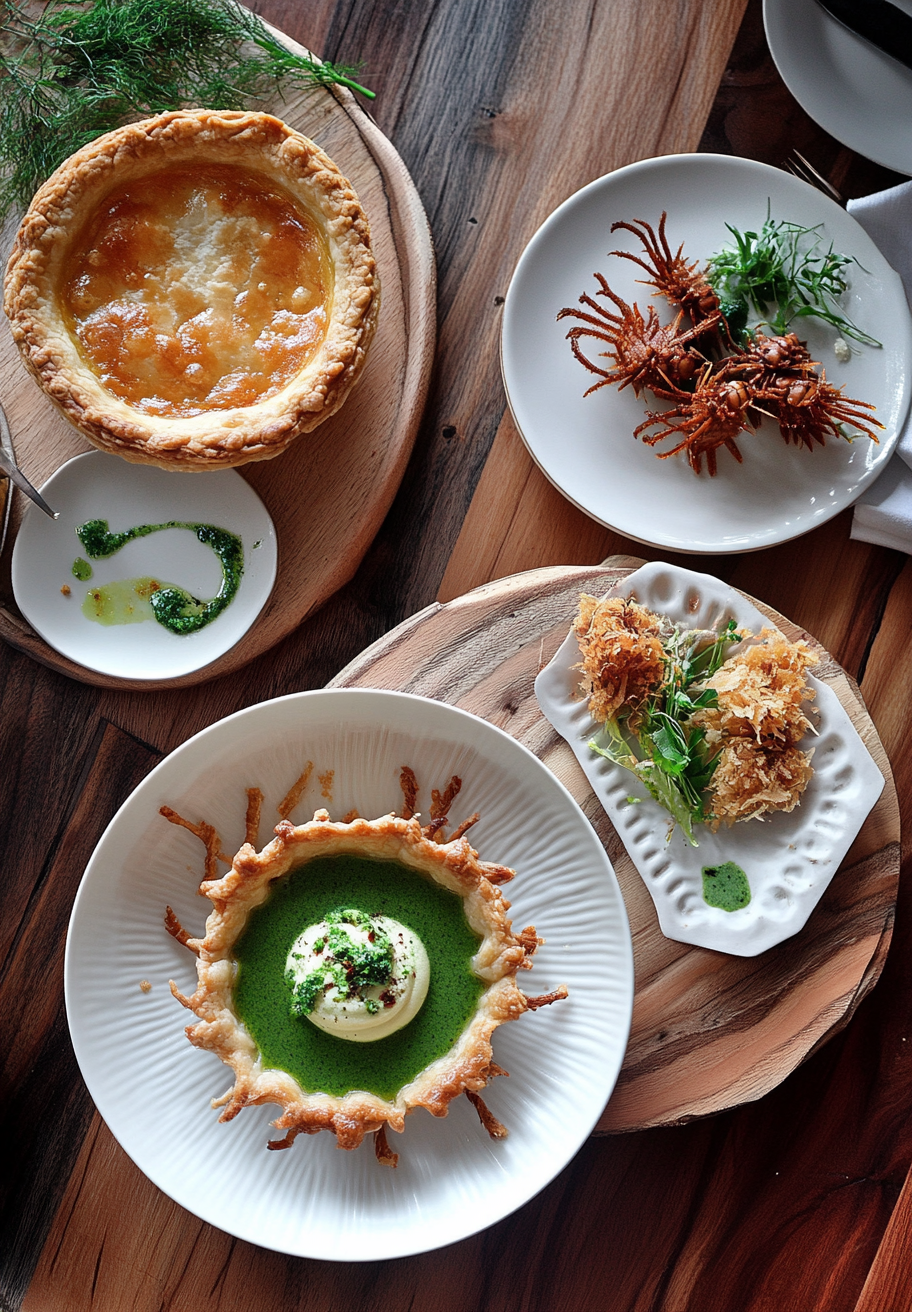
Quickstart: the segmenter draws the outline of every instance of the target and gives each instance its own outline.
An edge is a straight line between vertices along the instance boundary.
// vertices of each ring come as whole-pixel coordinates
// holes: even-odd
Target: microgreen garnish
[[[766,320],[773,334],[785,334],[795,319],[813,317],[829,323],[846,336],[870,346],[881,346],[880,342],[861,329],[839,311],[836,302],[850,287],[844,270],[858,261],[824,244],[822,224],[809,227],[787,220],[773,220],[769,214],[759,232],[741,232],[731,224],[725,224],[735,241],[710,257],[706,276],[719,299],[730,328],[743,330],[752,307],[759,315],[768,316],[775,305],[775,316]]]
[[[36,189],[68,155],[107,131],[139,118],[189,106],[221,110],[250,108],[286,86],[343,84],[373,99],[373,93],[351,79],[358,69],[335,65],[291,52],[278,41],[256,15],[229,0],[75,0],[65,5],[52,1],[37,20],[31,16],[27,0],[0,0],[0,219],[14,206],[26,206]]]
[[[635,732],[630,730],[625,709],[603,726],[602,740],[588,743],[592,751],[633,772],[659,804],[665,808],[679,825],[692,846],[697,846],[692,827],[709,819],[704,797],[716,765],[717,755],[707,752],[704,728],[687,724],[696,711],[717,705],[716,691],[698,686],[713,675],[727,658],[731,644],[741,641],[735,620],[729,620],[724,629],[707,643],[705,632],[675,627],[661,639],[665,655],[665,673],[663,681],[638,718]]]
[[[312,1012],[323,992],[334,985],[340,999],[346,1000],[372,986],[380,986],[389,982],[394,962],[393,946],[388,936],[367,914],[356,909],[338,909],[327,914],[324,921],[329,927],[325,936],[314,941],[313,949],[316,954],[325,953],[325,960],[298,982],[293,971],[286,971],[286,980],[292,991],[290,1011],[293,1016],[301,1018]],[[372,933],[373,940],[362,944],[352,938],[345,926],[353,926]],[[368,1014],[375,1014],[380,1006],[371,999],[363,999]]]

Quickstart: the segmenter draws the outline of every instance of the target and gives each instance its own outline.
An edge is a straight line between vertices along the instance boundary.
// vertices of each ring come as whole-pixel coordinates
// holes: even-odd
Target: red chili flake
[[[369,942],[373,943],[375,940],[375,935],[374,931],[370,931],[367,936]]]
[[[388,1008],[394,1006],[396,1002],[396,998],[390,990],[386,990],[381,994],[379,999],[383,1004],[384,1007]]]

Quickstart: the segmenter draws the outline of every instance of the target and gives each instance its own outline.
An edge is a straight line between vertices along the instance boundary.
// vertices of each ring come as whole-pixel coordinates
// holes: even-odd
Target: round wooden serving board
[[[855,684],[815,640],[766,606],[754,602],[791,641],[803,636],[821,657],[814,674],[833,688],[886,779],[886,787],[844,862],[803,931],[756,958],[739,958],[674,942],[661,935],[651,898],[569,748],[540,713],[533,690],[534,679],[565,639],[581,590],[600,595],[644,562],[627,557],[612,557],[600,567],[540,569],[491,583],[445,605],[434,605],[396,628],[341,672],[330,686],[392,689],[435,698],[473,712],[511,734],[542,760],[572,793],[605,845],[619,879],[630,920],[635,964],[635,998],[629,1046],[617,1087],[596,1129],[606,1133],[679,1123],[762,1097],[847,1022],[879,976],[891,938],[900,864],[898,803],[889,762]]]
[[[275,523],[278,540],[278,574],[273,594],[257,621],[235,647],[204,669],[167,681],[132,681],[93,673],[57,653],[30,628],[12,601],[9,556],[23,507],[18,493],[0,573],[0,637],[47,665],[84,682],[119,688],[181,687],[237,669],[278,642],[351,578],[384,519],[401,481],[423,411],[435,345],[435,267],[430,232],[421,201],[400,156],[346,89],[317,87],[270,104],[269,110],[315,141],[335,161],[354,186],[369,218],[382,291],[379,325],[362,377],[340,412],[277,458],[244,466],[240,471],[261,496]],[[19,465],[32,483],[39,487],[64,461],[92,447],[54,408],[23,367],[4,316],[0,315],[0,398],[8,416]],[[11,247],[18,221],[11,221],[3,232],[3,261]],[[99,489],[99,516],[108,517],[103,491]],[[277,33],[294,50],[302,48]]]

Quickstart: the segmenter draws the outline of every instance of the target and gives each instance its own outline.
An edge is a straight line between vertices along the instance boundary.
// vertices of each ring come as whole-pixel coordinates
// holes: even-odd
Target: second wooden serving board
[[[582,590],[599,596],[644,562],[615,556],[599,567],[538,569],[489,584],[445,605],[434,605],[399,626],[343,670],[330,686],[387,688],[432,697],[471,711],[508,732],[537,755],[572,793],[604,843],[616,871],[630,919],[635,965],[635,997],[630,1041],[617,1087],[596,1129],[615,1133],[683,1122],[762,1097],[847,1022],[880,975],[891,938],[900,862],[898,802],[888,760],[856,686],[816,640],[761,603],[755,603],[791,640],[804,637],[821,657],[814,674],[833,688],[886,779],[885,790],[803,931],[755,958],[739,958],[674,942],[662,936],[650,896],[567,744],[541,715],[533,690],[534,679],[565,638]]]

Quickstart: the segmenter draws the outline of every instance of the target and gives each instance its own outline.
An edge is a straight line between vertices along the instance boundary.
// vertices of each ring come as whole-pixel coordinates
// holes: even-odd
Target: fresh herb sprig
[[[710,258],[707,277],[720,301],[729,326],[744,327],[751,309],[764,317],[774,335],[784,334],[796,319],[814,317],[830,324],[846,337],[873,347],[882,344],[855,324],[841,312],[837,301],[849,289],[845,269],[858,261],[825,245],[820,225],[808,227],[795,222],[773,219],[768,215],[759,232],[741,232],[730,224],[725,224],[735,241]]]
[[[731,645],[741,640],[735,620],[731,620],[712,642],[706,644],[704,632],[675,627],[663,640],[666,670],[661,686],[637,719],[635,730],[631,730],[624,712],[604,725],[602,744],[594,740],[588,744],[592,751],[632,771],[681,828],[692,847],[698,845],[692,829],[709,818],[705,796],[715,769],[718,754],[707,751],[704,728],[689,723],[696,711],[717,705],[715,690],[694,687],[712,676],[726,660]]]
[[[0,0],[0,219],[14,207],[26,206],[35,190],[69,154],[100,135],[131,120],[191,105],[220,110],[248,108],[287,86],[343,84],[373,98],[373,93],[352,80],[357,69],[296,55],[276,40],[259,18],[231,0],[74,0],[64,5],[53,0],[36,19],[27,0]]]

